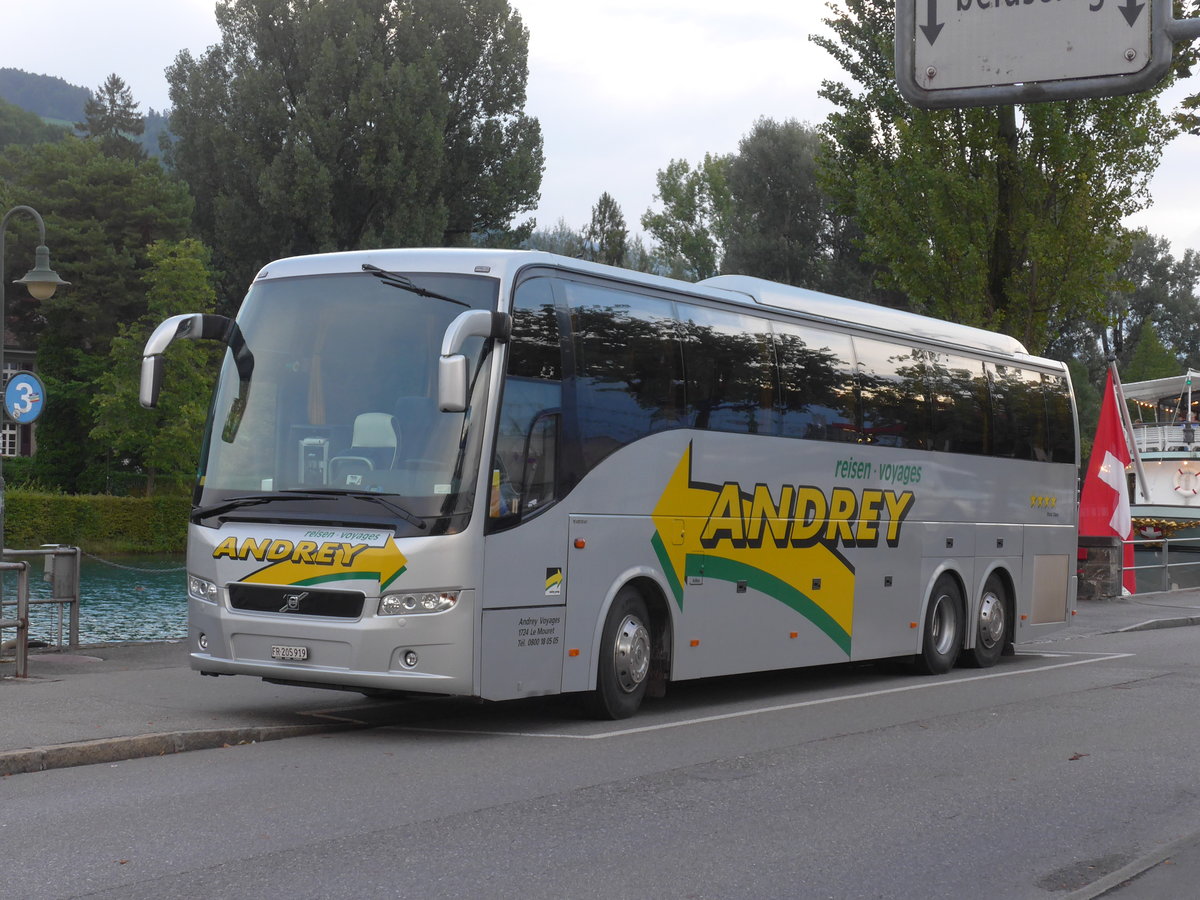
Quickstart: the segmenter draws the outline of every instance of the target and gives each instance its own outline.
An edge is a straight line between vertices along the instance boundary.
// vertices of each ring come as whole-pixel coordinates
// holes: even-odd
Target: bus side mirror
[[[438,397],[439,409],[444,412],[461,412],[466,411],[469,387],[468,361],[461,351],[467,340],[473,336],[506,341],[511,333],[512,317],[505,313],[496,313],[483,310],[469,310],[456,317],[447,328],[443,340],[438,366]]]
[[[145,409],[154,409],[158,404],[158,393],[162,388],[162,354],[174,341],[221,341],[230,345],[239,356],[238,370],[247,380],[254,365],[253,359],[232,319],[226,316],[213,316],[209,313],[192,312],[168,318],[153,331],[142,352],[142,381],[139,386],[138,397]]]

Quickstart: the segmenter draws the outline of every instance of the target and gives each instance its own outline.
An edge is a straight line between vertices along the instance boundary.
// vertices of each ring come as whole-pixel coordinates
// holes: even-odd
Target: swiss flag
[[[1129,496],[1125,472],[1131,460],[1119,412],[1111,370],[1107,377],[1100,415],[1088,469],[1082,490],[1079,513],[1079,533],[1086,536],[1117,537],[1129,542],[1132,530]],[[1133,543],[1124,543],[1124,585],[1132,594],[1136,589],[1136,574],[1134,570]]]

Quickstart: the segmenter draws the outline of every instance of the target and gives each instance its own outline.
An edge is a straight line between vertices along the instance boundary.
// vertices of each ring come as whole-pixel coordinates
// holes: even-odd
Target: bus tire
[[[964,663],[977,668],[985,668],[996,665],[1008,644],[1011,627],[1010,605],[1002,579],[994,572],[985,583],[980,601],[979,613],[976,618],[974,647],[965,652]]]
[[[926,609],[921,651],[916,660],[918,670],[926,674],[937,675],[944,674],[953,668],[957,660],[962,643],[963,631],[963,596],[956,579],[948,574],[943,574],[936,581]]]
[[[603,719],[621,719],[633,715],[640,706],[646,692],[653,642],[646,605],[641,595],[633,586],[625,585],[616,595],[606,618],[600,646],[596,690],[588,697],[587,710],[593,717]]]

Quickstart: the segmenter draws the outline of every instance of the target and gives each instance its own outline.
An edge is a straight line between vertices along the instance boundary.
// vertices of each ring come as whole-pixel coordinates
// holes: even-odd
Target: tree
[[[98,380],[91,437],[101,444],[115,468],[146,474],[146,495],[154,494],[158,475],[170,475],[181,481],[194,476],[204,423],[222,349],[208,341],[178,341],[167,350],[169,377],[165,378],[157,409],[143,410],[138,400],[141,355],[146,339],[156,326],[171,315],[214,311],[216,298],[208,263],[209,251],[193,237],[177,242],[157,241],[146,251],[150,267],[143,278],[146,289],[146,311],[138,320],[121,325],[111,344],[106,369]]]
[[[1174,354],[1163,344],[1158,335],[1153,322],[1145,321],[1142,326],[1138,342],[1134,348],[1128,365],[1122,375],[1122,381],[1135,382],[1175,376],[1180,374],[1180,363]]]
[[[104,155],[96,144],[71,138],[59,143],[9,147],[0,153],[0,184],[8,185],[9,197],[37,208],[44,217],[55,270],[73,285],[58,291],[49,301],[37,302],[14,291],[9,292],[10,327],[37,351],[39,369],[47,388],[48,401],[39,423],[34,478],[69,491],[103,489],[106,457],[89,435],[99,379],[107,365],[110,343],[121,325],[138,319],[145,311],[145,294],[141,279],[150,264],[147,247],[155,241],[185,238],[192,205],[185,186],[167,175],[155,160],[136,162]],[[38,232],[27,223],[13,223],[8,234],[8,281],[20,276],[18,265],[28,266]]]
[[[823,181],[843,213],[854,217],[863,233],[864,256],[879,266],[878,282],[903,293],[916,311],[1012,334],[1040,353],[1073,310],[1100,318],[1102,298],[1124,253],[1122,219],[1148,204],[1148,180],[1173,129],[1150,93],[1118,98],[1038,104],[1017,108],[928,111],[908,107],[894,83],[893,32],[894,3],[889,0],[844,0],[827,21],[835,37],[814,37],[858,83],[859,90],[827,80],[819,93],[838,108],[824,124]]]
[[[849,277],[859,255],[843,238],[851,224],[835,212],[831,200],[819,183],[817,161],[820,151],[820,136],[815,129],[794,119],[782,122],[761,118],[741,141],[728,166],[729,218],[722,271],[753,275],[781,282],[861,297],[869,283],[869,276]]]
[[[585,236],[579,232],[571,228],[564,218],[560,218],[552,229],[533,231],[523,245],[525,249],[543,251],[574,258],[583,258],[584,252]]]
[[[676,276],[699,280],[716,275],[721,269],[729,218],[730,196],[727,180],[731,156],[706,154],[703,161],[693,169],[686,160],[671,160],[667,167],[656,174],[657,192],[654,199],[662,203],[663,210],[648,209],[641,219],[642,225],[657,243],[656,253]]]
[[[627,231],[623,214],[615,199],[605,191],[592,208],[591,220],[585,234],[585,248],[589,259],[615,266],[623,266],[628,250]]]
[[[114,73],[110,75],[97,91],[89,95],[84,108],[85,121],[75,124],[86,139],[97,141],[106,155],[127,159],[144,159],[146,155],[140,144],[135,138],[143,133],[145,124],[129,89],[121,78]]]
[[[45,123],[36,115],[0,99],[0,149],[12,144],[32,144],[62,140],[67,136],[68,132],[65,128]]]
[[[462,244],[473,235],[504,229],[516,214],[535,208],[543,165],[540,125],[524,113],[528,32],[505,0],[220,0],[216,12],[222,40],[197,59],[184,50],[167,72],[173,109],[170,126],[177,138],[167,157],[197,196],[196,223],[228,291],[240,290],[262,264],[277,256],[387,245]]]
[[[1180,108],[1175,115],[1175,120],[1181,129],[1195,135],[1200,135],[1200,90],[1181,101]],[[1200,57],[1200,47],[1196,42],[1179,44],[1176,49],[1179,73],[1183,77],[1191,76]],[[1191,5],[1176,0],[1177,13],[1182,12],[1185,7],[1189,8],[1193,17],[1200,16],[1200,0],[1191,0]]]

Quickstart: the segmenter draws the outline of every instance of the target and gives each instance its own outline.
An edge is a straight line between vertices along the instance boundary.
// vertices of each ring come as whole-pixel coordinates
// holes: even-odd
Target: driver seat
[[[394,466],[398,455],[399,441],[395,418],[390,414],[378,412],[367,412],[357,416],[353,424],[351,447],[346,455],[338,456],[330,460],[330,479],[332,484],[341,485],[361,484],[363,475],[377,469],[389,469]]]

